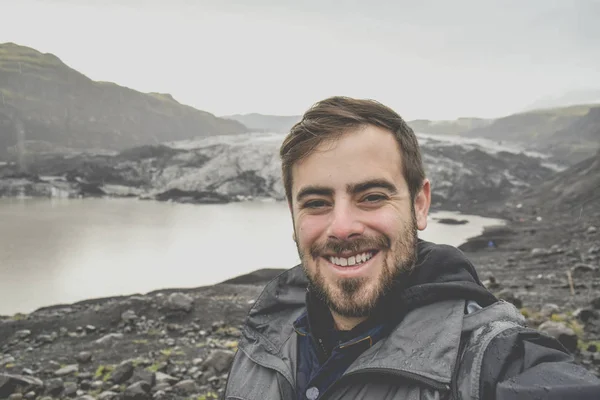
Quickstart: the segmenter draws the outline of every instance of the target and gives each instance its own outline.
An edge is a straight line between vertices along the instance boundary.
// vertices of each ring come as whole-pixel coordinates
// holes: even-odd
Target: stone
[[[171,386],[170,384],[166,382],[162,382],[155,385],[152,389],[152,391],[163,391],[171,388]]]
[[[72,364],[74,365],[68,365],[54,372],[54,375],[59,377],[66,376],[72,374],[73,374],[79,370],[79,366],[76,364]]]
[[[77,400],[96,400],[93,396],[87,395],[83,395],[79,397],[78,396]]]
[[[31,331],[29,330],[20,330],[16,332],[14,334],[16,338],[21,340],[26,338],[30,336],[31,335]]]
[[[174,385],[174,390],[178,393],[184,395],[190,395],[195,393],[199,390],[196,384],[193,380],[184,380]]]
[[[193,307],[193,298],[186,294],[178,292],[169,295],[164,306],[168,309],[172,311],[179,311],[190,312]]]
[[[193,359],[192,363],[194,366],[198,366],[202,364],[204,360],[201,358],[197,358]]]
[[[97,330],[95,326],[91,325],[87,325],[85,328],[86,333],[93,333],[97,331],[95,330]]]
[[[123,398],[126,400],[146,400],[151,399],[150,390],[150,385],[145,382],[136,382],[126,388]]]
[[[117,384],[120,384],[128,380],[133,376],[134,368],[133,363],[129,361],[126,361],[117,366],[113,371],[110,377],[110,380]]]
[[[167,383],[171,385],[180,381],[176,378],[170,375],[160,372],[156,372],[155,378],[157,383],[158,384],[163,383]]]
[[[23,368],[22,373],[24,375],[33,376],[34,374],[33,370],[27,368]]]
[[[550,321],[546,321],[538,327],[539,331],[547,334],[553,337],[559,341],[569,352],[574,353],[577,348],[578,338],[574,331],[561,322]]]
[[[591,319],[597,317],[597,312],[594,310],[590,308],[581,308],[574,311],[573,316],[583,322],[586,322]]]
[[[587,234],[595,234],[597,232],[597,228],[594,226],[590,226],[586,231]]]
[[[0,398],[7,398],[16,391],[22,392],[33,391],[40,394],[44,388],[44,382],[37,378],[29,376],[20,375],[2,374],[0,372]]]
[[[28,391],[24,396],[25,399],[28,400],[34,400],[37,396],[37,394],[33,391]]]
[[[83,352],[79,352],[75,358],[78,363],[82,364],[86,364],[91,362],[93,357],[92,358],[92,353],[88,351],[81,351]]]
[[[549,303],[542,306],[540,313],[544,316],[548,318],[553,314],[555,314],[559,313],[560,309],[558,305],[550,303]]]
[[[4,365],[13,363],[15,362],[15,358],[14,357],[10,355],[7,355],[2,358],[0,358],[0,366],[4,366]]]
[[[124,312],[123,312],[121,316],[121,320],[126,323],[130,323],[135,321],[138,317],[134,311],[132,310],[128,310]]]
[[[108,344],[115,340],[118,340],[123,339],[124,335],[121,333],[112,333],[104,336],[96,340],[95,343],[100,345],[104,344]]]
[[[591,302],[592,307],[596,309],[600,309],[600,297],[594,298]]]
[[[147,382],[152,388],[155,385],[156,381],[156,373],[148,371],[144,369],[138,368],[136,368],[133,373],[132,377],[129,380],[130,383],[135,383],[141,381]]]
[[[535,248],[531,250],[531,256],[536,257],[540,257],[545,256],[549,254],[548,250],[540,248]]]
[[[600,254],[600,246],[592,246],[588,251],[589,254]]]
[[[21,400],[23,399],[23,395],[20,393],[13,393],[7,398],[10,400]]]
[[[45,382],[45,393],[52,396],[57,397],[61,394],[64,388],[64,384],[62,379],[60,378],[53,378],[55,379],[50,379]]]
[[[235,354],[233,351],[225,350],[217,350],[213,351],[203,365],[204,368],[213,368],[216,372],[220,373],[224,372],[228,370],[233,360]]]
[[[119,394],[113,391],[104,391],[98,395],[98,400],[116,400],[119,398]]]
[[[167,397],[166,392],[165,392],[161,390],[157,390],[152,397],[155,400],[159,400],[166,399]]]
[[[63,395],[69,397],[75,397],[77,394],[78,387],[76,383],[72,382],[67,382],[64,384],[64,388]]]
[[[572,268],[572,276],[575,277],[580,277],[589,275],[594,274],[598,271],[598,268],[589,264],[580,263],[576,263]]]

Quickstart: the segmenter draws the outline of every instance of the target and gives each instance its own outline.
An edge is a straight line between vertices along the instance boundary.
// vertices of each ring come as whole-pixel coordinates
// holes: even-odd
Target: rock
[[[72,364],[74,365],[69,365],[62,368],[54,372],[54,375],[60,377],[72,374],[79,371],[79,366],[76,364]]]
[[[204,360],[201,358],[197,358],[193,360],[192,363],[194,366],[198,366],[202,364]]]
[[[130,323],[135,321],[138,317],[134,311],[132,310],[128,310],[124,312],[123,312],[121,316],[121,320],[126,323]]]
[[[105,391],[99,394],[98,396],[98,400],[116,400],[119,398],[119,394],[113,391],[112,391],[108,390],[110,391]]]
[[[522,300],[515,295],[514,292],[509,289],[504,289],[499,292],[496,295],[498,298],[506,301],[511,303],[517,308],[522,308]]]
[[[178,292],[169,295],[165,304],[166,308],[172,311],[179,311],[190,312],[193,306],[193,298],[188,295]]]
[[[22,371],[23,376],[24,375],[33,376],[34,374],[33,370],[26,368],[25,367]]]
[[[81,364],[86,364],[91,362],[92,360],[92,353],[88,351],[83,351],[79,353],[78,353],[76,357],[75,356],[76,361],[80,363]]]
[[[600,246],[592,246],[588,251],[589,254],[599,254],[600,252]]]
[[[14,357],[10,355],[7,355],[2,358],[0,358],[0,366],[4,366],[4,365],[13,363],[15,362],[15,358]]]
[[[560,309],[558,305],[549,303],[543,306],[540,312],[542,315],[548,318],[553,314],[555,314],[559,313]]]
[[[195,393],[199,390],[196,384],[193,380],[183,380],[175,385],[174,388],[176,392],[181,394],[184,395],[190,395]]]
[[[124,393],[124,400],[147,400],[151,398],[150,391],[150,385],[145,382],[137,382],[127,387]]]
[[[136,368],[133,373],[132,377],[129,380],[130,383],[135,383],[141,381],[143,381],[147,383],[152,387],[154,387],[156,382],[156,374],[153,372],[148,371],[144,369],[138,368]]]
[[[0,398],[5,398],[17,391],[22,392],[32,391],[39,393],[43,391],[44,387],[44,382],[37,378],[33,377],[20,375],[0,374]]]
[[[596,309],[600,309],[600,297],[594,298],[591,302],[592,307]]]
[[[545,256],[549,254],[548,250],[540,248],[533,248],[531,252],[531,256],[536,257],[540,257]]]
[[[112,333],[104,336],[96,340],[95,343],[100,345],[105,344],[111,343],[112,341],[117,340],[123,339],[124,335],[121,333]]]
[[[69,397],[76,397],[78,388],[76,383],[72,382],[67,382],[64,384],[64,388],[63,395]]]
[[[496,279],[493,275],[489,275],[488,279],[483,282],[484,286],[489,289],[498,289],[500,286]]]
[[[597,228],[593,226],[590,226],[586,231],[587,234],[595,234],[597,232]]]
[[[156,372],[155,378],[158,385],[159,384],[167,382],[170,386],[171,385],[180,381],[176,378],[167,374],[160,372]]]
[[[52,396],[58,397],[62,392],[64,388],[64,384],[62,379],[60,378],[53,378],[55,379],[50,379],[45,382],[45,393]]]
[[[128,380],[133,376],[134,368],[133,363],[129,361],[126,361],[117,366],[113,371],[110,377],[110,380],[117,384],[120,384]]]
[[[11,394],[8,398],[10,400],[21,400],[23,399],[23,395],[20,393],[13,393],[15,394]]]
[[[553,337],[559,341],[569,352],[574,353],[577,348],[578,338],[574,331],[561,322],[547,321],[540,325],[538,329],[542,332],[547,334]]]
[[[29,330],[20,330],[14,333],[16,338],[21,340],[26,338],[30,336],[31,335],[31,331]]]
[[[581,308],[576,310],[573,314],[574,317],[582,321],[582,322],[586,322],[592,318],[595,318],[597,315],[596,311],[590,308]]]
[[[95,326],[91,325],[87,325],[85,328],[86,333],[93,333],[97,331],[95,330],[97,330]]]
[[[157,390],[152,397],[155,400],[159,400],[166,399],[167,397],[165,392],[161,390]]]
[[[589,264],[580,263],[576,263],[572,268],[572,273],[573,277],[579,277],[596,273],[598,269],[598,268]]]
[[[235,354],[233,351],[223,350],[217,350],[213,351],[203,365],[204,368],[213,368],[216,372],[220,373],[224,372],[229,369],[232,362]]]
[[[37,396],[35,392],[33,391],[28,391],[24,396],[25,399],[28,400],[34,400]]]
[[[77,400],[97,400],[92,396],[88,395],[85,395],[78,397]]]
[[[166,382],[162,382],[155,385],[152,389],[154,392],[168,389],[171,389],[171,385],[170,384]]]
[[[94,390],[102,389],[104,386],[104,382],[100,380],[95,380],[97,381],[93,381],[90,385],[90,387]]]

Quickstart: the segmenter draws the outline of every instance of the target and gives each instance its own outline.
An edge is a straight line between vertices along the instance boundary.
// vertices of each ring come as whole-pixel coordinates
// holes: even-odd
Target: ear
[[[425,179],[421,188],[415,197],[414,201],[414,205],[415,215],[417,223],[417,228],[420,230],[424,230],[427,226],[427,219],[430,206],[431,202],[431,187],[429,179]]]

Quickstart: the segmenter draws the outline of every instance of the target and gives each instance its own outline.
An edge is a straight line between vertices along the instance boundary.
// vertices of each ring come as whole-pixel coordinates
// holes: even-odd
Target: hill
[[[473,129],[463,134],[467,136],[484,138],[521,143],[528,148],[538,151],[547,151],[554,155],[554,160],[574,164],[592,156],[600,146],[600,104],[591,104],[549,109],[544,109],[515,114],[494,120],[491,124]]]
[[[408,124],[414,131],[419,133],[440,134],[449,134],[460,135],[470,131],[470,130],[487,126],[491,124],[493,120],[477,118],[459,118],[455,120],[442,120],[438,121],[428,120],[417,120],[409,121]]]
[[[222,118],[238,121],[251,130],[256,132],[271,133],[287,133],[295,123],[301,120],[302,116],[288,116],[266,115],[255,113],[239,115],[239,114],[228,116],[223,116]]]
[[[21,138],[40,147],[52,148],[56,146],[77,149],[89,148],[119,150],[134,146],[213,135],[242,133],[248,130],[239,122],[219,118],[209,113],[178,103],[171,95],[155,93],[146,94],[112,83],[94,81],[66,65],[57,57],[51,54],[43,54],[36,50],[11,43],[0,44],[0,156],[17,143],[17,138]]]

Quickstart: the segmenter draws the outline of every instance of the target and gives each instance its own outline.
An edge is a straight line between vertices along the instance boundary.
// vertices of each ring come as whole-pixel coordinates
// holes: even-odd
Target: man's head
[[[293,220],[295,238],[299,254],[314,291],[328,304],[334,315],[344,318],[365,318],[398,275],[414,267],[416,252],[417,229],[425,229],[430,201],[430,186],[425,176],[417,140],[413,132],[398,114],[386,106],[374,101],[335,97],[316,103],[291,130],[281,147],[283,181]]]

